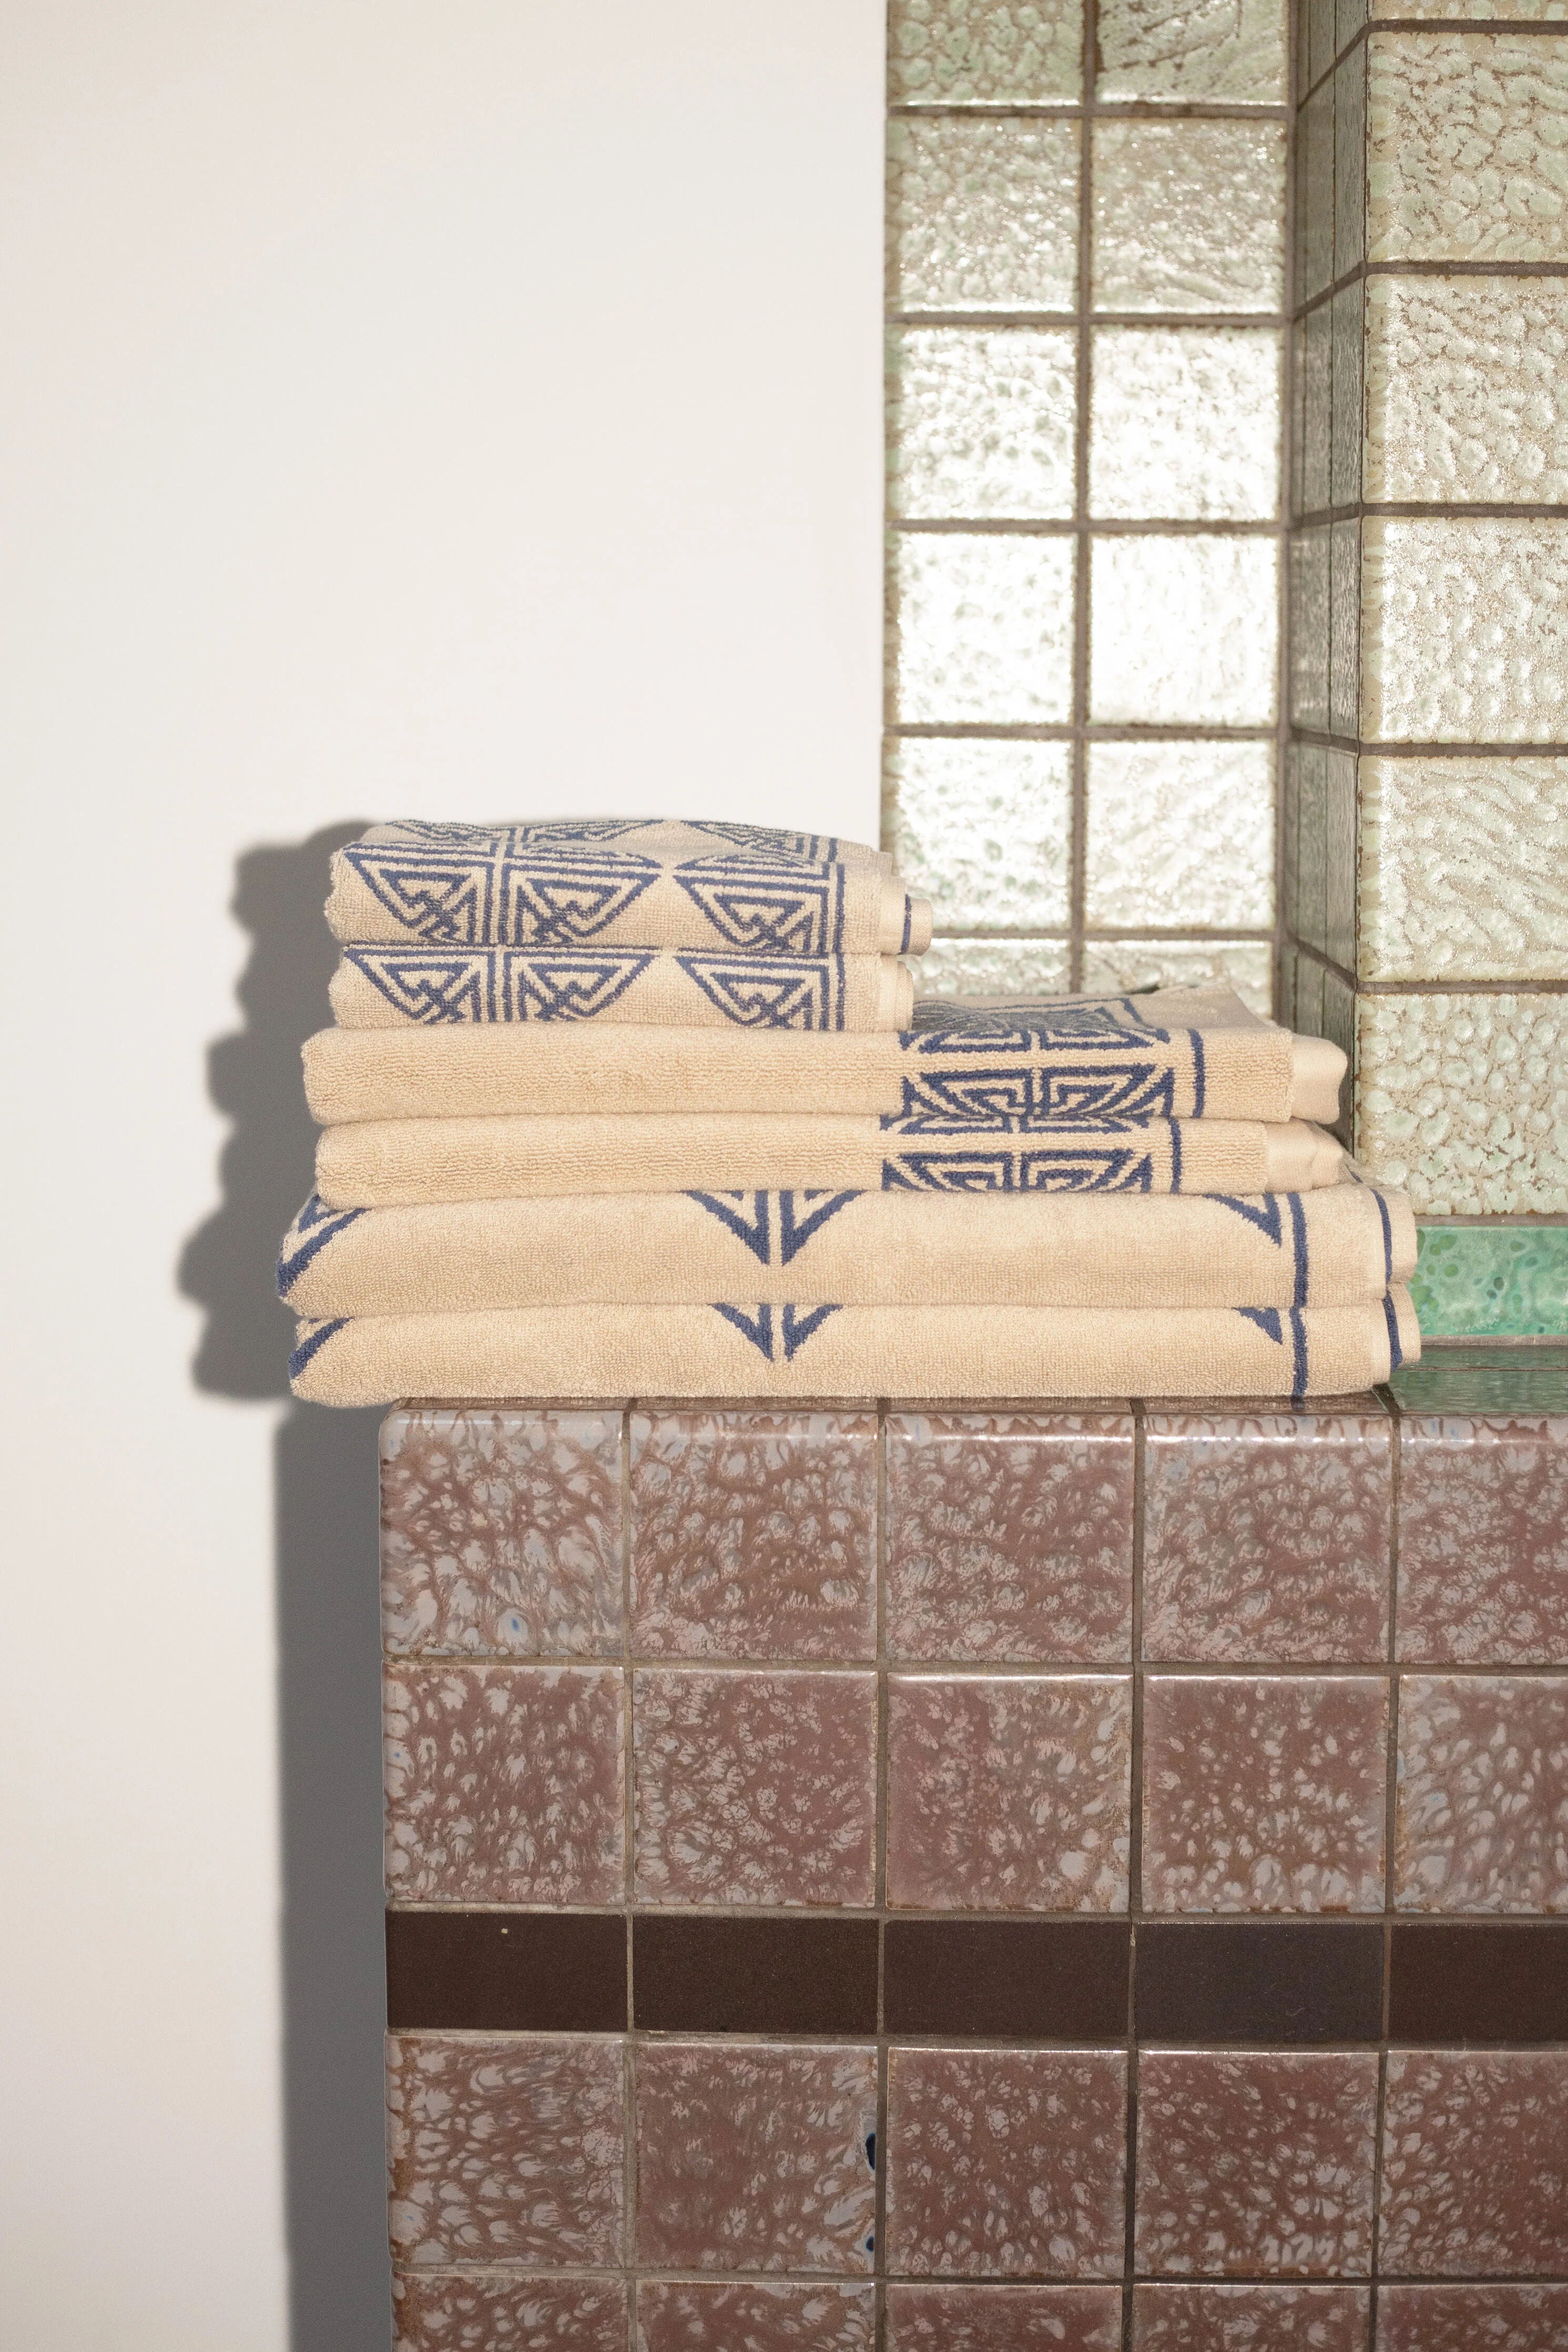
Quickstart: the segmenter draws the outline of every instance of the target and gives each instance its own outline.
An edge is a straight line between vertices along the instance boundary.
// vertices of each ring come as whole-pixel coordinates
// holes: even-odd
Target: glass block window
[[[1232,0],[1211,9],[1153,0],[894,0],[890,25],[888,294],[889,619],[885,833],[903,872],[935,901],[937,940],[921,974],[927,990],[977,992],[1226,979],[1267,1011],[1274,957],[1282,593],[1288,42],[1281,0]]]

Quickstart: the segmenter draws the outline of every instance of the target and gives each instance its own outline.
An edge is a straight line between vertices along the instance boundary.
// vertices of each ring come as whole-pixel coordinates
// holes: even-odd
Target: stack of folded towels
[[[306,1092],[321,1133],[315,1191],[283,1243],[279,1291],[301,1319],[290,1370],[296,1395],[347,1406],[418,1396],[1067,1397],[1123,1393],[1287,1396],[1362,1390],[1419,1349],[1407,1292],[1416,1242],[1408,1204],[1363,1178],[1319,1123],[1335,1118],[1345,1055],[1256,1018],[1230,992],[1165,990],[1129,997],[917,1003],[908,963],[930,943],[930,908],[906,893],[885,854],[835,839],[737,824],[631,820],[481,825],[378,825],[336,855],[327,918],[343,950],[330,992],[337,1024],[306,1043]]]

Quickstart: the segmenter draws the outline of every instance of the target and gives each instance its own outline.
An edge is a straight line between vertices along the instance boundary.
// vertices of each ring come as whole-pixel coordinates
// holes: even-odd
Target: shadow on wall
[[[379,1641],[376,1559],[376,1414],[291,1406],[276,1433],[275,1508],[282,1870],[286,2210],[290,2267],[290,2352],[383,2352],[390,2335],[384,2193],[382,2029],[384,2013],[381,1856]],[[238,990],[246,1027],[215,1043],[208,1060],[211,1097],[235,1126],[221,1160],[222,1203],[184,1247],[179,1286],[208,1312],[193,1376],[202,1391],[240,1400],[286,1399],[290,1323],[276,1299],[273,1271],[279,1238],[310,1188],[314,1130],[303,1105],[299,1047],[327,1018],[327,984],[336,953],[322,919],[331,850],[363,828],[345,822],[295,845],[256,847],[238,860],[234,911],[254,942]]]

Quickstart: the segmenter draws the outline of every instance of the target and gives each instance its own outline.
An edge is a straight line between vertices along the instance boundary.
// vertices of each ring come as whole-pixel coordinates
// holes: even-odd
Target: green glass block
[[[1568,1412],[1568,1348],[1543,1344],[1520,1347],[1442,1345],[1432,1348],[1417,1363],[1400,1368],[1389,1383],[1403,1409],[1417,1413],[1561,1413]]]
[[[1425,1336],[1525,1338],[1568,1336],[1568,1224],[1528,1225],[1428,1226],[1420,1228],[1418,1265],[1410,1289]]]

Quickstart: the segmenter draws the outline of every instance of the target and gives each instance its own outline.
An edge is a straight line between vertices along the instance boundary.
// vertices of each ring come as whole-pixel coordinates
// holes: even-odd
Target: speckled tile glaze
[[[1381,2269],[1396,2273],[1560,2273],[1568,2269],[1568,2051],[1524,2052],[1393,2051],[1388,2059],[1382,2199]],[[1406,2332],[1409,2352],[1418,2345]]]
[[[1562,741],[1568,728],[1568,520],[1425,518],[1371,519],[1363,525],[1363,736],[1424,742]]]
[[[895,329],[889,336],[888,438],[889,512],[900,517],[947,519],[1068,517],[1072,514],[1076,339],[1072,331],[1026,328],[967,329],[947,327]]]
[[[792,2348],[809,2347],[809,2352],[871,2352],[875,2338],[875,2291],[871,2286],[825,2281],[812,2284],[645,2280],[638,2284],[637,2352],[792,2352]]]
[[[1121,2291],[1115,2287],[891,2284],[887,2294],[887,2343],[889,2352],[1121,2352]]]
[[[876,1654],[877,1424],[874,1413],[692,1411],[632,1415],[629,1494],[634,1654],[641,1656],[802,1657],[845,1661]]]
[[[1068,539],[952,533],[897,537],[893,552],[889,640],[892,714],[904,722],[1056,723],[1070,716],[1073,611],[1072,547]]]
[[[1068,954],[1066,940],[990,940],[983,938],[937,939],[921,960],[919,985],[921,995],[943,999],[967,995],[1011,995],[1060,992],[1068,987]]]
[[[1079,130],[1070,121],[896,120],[889,128],[887,297],[892,308],[922,311],[1070,311],[1076,294]]]
[[[1101,0],[1097,25],[1100,68],[1097,78],[1098,96],[1102,100],[1171,99],[1225,99],[1279,103],[1285,100],[1287,73],[1286,12],[1278,0],[1242,0],[1239,6],[1220,5],[1220,0],[1201,0],[1197,7],[1173,5],[1171,0]]]
[[[1419,1259],[1410,1291],[1423,1332],[1431,1337],[1568,1337],[1568,1224],[1428,1226],[1419,1229]]]
[[[1151,1412],[1146,1421],[1143,1651],[1150,1659],[1228,1663],[1365,1663],[1386,1653],[1392,1493],[1392,1427],[1385,1412],[1370,1399],[1363,1411],[1255,1414]]]
[[[1068,923],[1071,782],[1070,749],[1063,742],[891,738],[885,756],[884,834],[908,889],[931,899],[934,921],[946,931],[980,931],[997,925],[1022,929],[1064,928]],[[931,962],[952,943],[942,940],[921,961],[917,987],[921,995],[933,993]],[[997,941],[998,952],[1031,948],[1029,941]]]
[[[1113,993],[1155,986],[1229,987],[1255,1012],[1267,1015],[1271,1012],[1273,956],[1268,941],[1209,940],[1192,943],[1168,940],[1120,940],[1115,941],[1086,940],[1081,986],[1086,992]]]
[[[1200,120],[1173,123],[1141,121],[1102,123],[1095,129],[1093,161],[1093,305],[1102,310],[1240,313],[1277,311],[1282,301],[1286,134],[1282,123]]]
[[[1125,1677],[966,1676],[892,1677],[889,1692],[888,1895],[894,1906],[921,1908],[1108,1911],[1126,1906],[1131,1686]]]
[[[1125,1662],[1131,1654],[1134,1426],[1130,1413],[945,1415],[898,1413],[888,1420],[888,1648],[895,1659],[960,1659],[1018,1664]]]
[[[1568,1001],[1561,996],[1519,993],[1361,997],[1357,1004],[1357,1130],[1359,1156],[1373,1173],[1406,1191],[1418,1215],[1561,1213],[1568,1210]]]
[[[1407,1676],[1401,1683],[1394,1899],[1400,1909],[1486,1913],[1552,1913],[1568,1910],[1568,1675]]]
[[[394,2322],[393,2352],[626,2352],[626,2293],[620,2280],[521,2277],[513,2271],[444,2272],[427,2276],[399,2273],[393,2280]]]
[[[1369,2291],[1361,2287],[1145,2284],[1135,2288],[1131,2352],[1366,2352]]]
[[[1506,2285],[1494,2282],[1483,2285],[1384,2284],[1379,2292],[1376,2352],[1558,2352],[1568,2340],[1568,2285]]]
[[[1093,337],[1089,510],[1098,518],[1270,519],[1279,512],[1280,491],[1281,337],[1278,330],[1151,328],[1101,328]]]
[[[636,1884],[638,1900],[662,1903],[868,1904],[872,1897],[875,1792],[875,1677],[868,1674],[648,1669],[634,1677],[634,1745],[636,1763]]]
[[[869,2047],[795,2044],[644,2042],[635,2058],[637,2190],[636,2252],[638,2263],[660,2269],[785,2271],[853,2275],[869,2271],[875,2190],[869,2140],[876,2128],[876,2058]]]
[[[892,2271],[922,2275],[1109,2277],[1121,2273],[1127,2061],[1120,2051],[902,2048],[889,2056],[888,2259]]]
[[[1370,2268],[1377,2077],[1376,2053],[1146,2051],[1140,2058],[1136,2246],[1138,2270],[1179,2273],[1354,2275]]]
[[[473,1411],[423,1408],[390,1413],[381,1433],[383,1628],[384,1645],[392,1654],[610,1654],[621,1646],[619,1412]]]
[[[1415,1663],[1552,1664],[1568,1655],[1568,1416],[1406,1415],[1401,1431],[1404,1470],[1399,1523],[1399,1655]]]
[[[1147,1908],[1172,1911],[1366,1911],[1383,1908],[1387,1693],[1382,1679],[1343,1676],[1148,1676],[1144,1687],[1142,1889]]]
[[[387,2044],[390,2226],[394,2261],[417,2266],[507,2262],[549,2268],[614,2266],[622,2260],[624,2169],[623,2047],[617,2039],[401,2035]]]
[[[890,103],[1005,104],[1079,97],[1082,79],[1082,18],[1076,0],[1043,0],[1043,5],[1019,7],[1015,0],[896,0],[889,13],[889,95]]]
[[[1368,281],[1366,318],[1366,494],[1370,499],[1549,503],[1568,500],[1568,408],[1563,394],[1563,373],[1568,355],[1568,285],[1551,279],[1404,278],[1387,275]]]
[[[1273,720],[1277,699],[1279,567],[1277,545],[1271,538],[1127,535],[1095,541],[1091,553],[1092,638],[1090,662],[1090,707],[1094,720],[1112,723],[1257,725]],[[1161,612],[1162,628],[1149,629],[1149,612]]]
[[[617,1900],[623,1890],[623,1675],[610,1669],[405,1664],[389,1672],[384,1685],[386,1882],[394,1897],[403,1902],[594,1904]]]
[[[1561,162],[1568,121],[1568,59],[1550,36],[1459,32],[1404,34],[1374,31],[1369,42],[1368,146],[1369,259],[1552,261],[1568,257],[1568,223]]]
[[[1267,928],[1273,920],[1275,859],[1275,751],[1271,743],[1098,742],[1088,747],[1085,909],[1088,923],[1110,928],[1158,927]]]
[[[1551,980],[1568,967],[1568,758],[1369,758],[1362,762],[1360,909],[1363,977],[1373,980]]]

